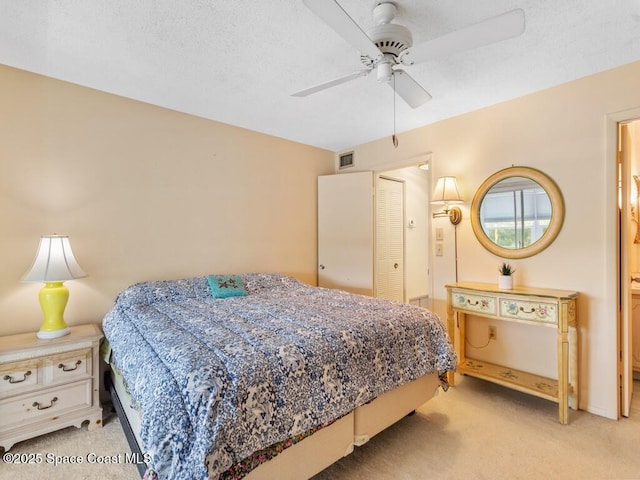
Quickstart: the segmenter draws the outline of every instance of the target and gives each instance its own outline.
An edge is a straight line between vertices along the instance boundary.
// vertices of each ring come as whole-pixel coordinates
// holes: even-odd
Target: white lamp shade
[[[33,263],[30,269],[22,278],[22,282],[56,282],[70,280],[88,276],[81,268],[73,255],[68,236],[60,235],[41,236],[38,249]]]
[[[432,198],[432,203],[442,204],[445,203],[464,203],[460,195],[455,177],[449,176],[445,176],[438,179]]]

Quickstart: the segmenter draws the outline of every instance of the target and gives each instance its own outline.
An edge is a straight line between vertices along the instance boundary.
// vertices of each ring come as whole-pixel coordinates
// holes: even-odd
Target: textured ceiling
[[[291,93],[362,69],[357,52],[307,8],[300,0],[0,0],[0,63],[164,107],[336,151],[393,134],[393,91],[370,75],[304,98],[291,97]],[[527,28],[521,37],[405,68],[434,98],[415,110],[398,99],[396,103],[396,130],[400,132],[640,59],[640,0],[397,0],[398,13],[395,22],[409,27],[416,44],[517,7],[525,10]],[[371,12],[376,0],[337,0],[364,30],[373,25]]]

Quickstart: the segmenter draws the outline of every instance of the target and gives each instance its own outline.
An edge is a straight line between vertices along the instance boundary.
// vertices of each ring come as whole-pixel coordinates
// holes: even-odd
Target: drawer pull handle
[[[475,302],[471,302],[471,300],[467,300],[467,303],[470,305],[477,306],[481,303],[480,302],[476,300]]]
[[[74,367],[73,368],[69,368],[61,362],[58,366],[58,368],[63,370],[63,372],[68,372],[76,370],[82,362],[81,360],[77,360]]]
[[[42,410],[50,408],[58,401],[58,397],[53,397],[49,405],[47,406],[40,406],[42,405],[38,402],[34,402],[32,405],[32,406],[37,407],[38,410]]]
[[[24,374],[22,379],[18,380],[14,379],[13,377],[9,375],[5,375],[3,378],[4,380],[8,380],[10,384],[20,383],[25,381],[26,379],[33,373],[29,370],[24,373]]]
[[[533,306],[530,311],[526,311],[521,305],[520,310],[522,312],[528,314],[534,313],[536,310],[535,306],[534,308]]]

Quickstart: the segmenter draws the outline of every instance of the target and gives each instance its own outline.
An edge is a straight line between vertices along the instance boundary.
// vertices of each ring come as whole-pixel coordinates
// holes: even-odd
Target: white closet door
[[[379,297],[404,302],[404,182],[380,177],[378,181],[376,203],[376,287],[375,295]]]
[[[339,288],[350,292],[373,296],[373,235],[374,189],[372,172],[354,173],[322,176],[318,177],[318,283],[320,287]]]

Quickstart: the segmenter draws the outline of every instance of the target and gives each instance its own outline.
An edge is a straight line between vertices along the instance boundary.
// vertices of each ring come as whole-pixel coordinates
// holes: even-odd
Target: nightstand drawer
[[[42,379],[42,362],[38,360],[25,361],[9,363],[4,365],[0,365],[0,398],[15,394],[32,390],[37,388]]]
[[[92,376],[92,350],[87,348],[34,359],[9,363],[0,366],[0,398],[5,398],[9,396],[33,391],[39,388],[75,381]]]
[[[54,356],[51,360],[51,383],[55,384],[85,377],[91,377],[91,349],[85,349]]]
[[[0,430],[20,424],[26,424],[39,419],[55,418],[61,415],[77,409],[92,407],[92,379],[76,383],[42,390],[36,393],[27,394],[0,401]]]
[[[496,304],[496,298],[494,297],[468,293],[454,290],[452,293],[452,306],[456,309],[485,314],[490,315],[496,315],[497,311]]]
[[[531,301],[508,299],[501,299],[500,304],[500,314],[505,317],[548,324],[557,325],[558,321],[558,314],[557,305],[552,303]]]

